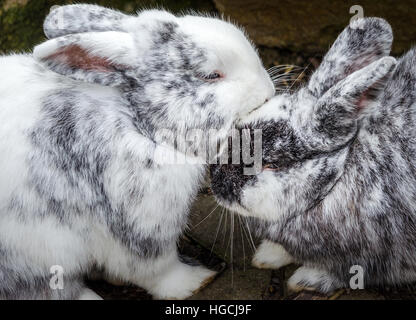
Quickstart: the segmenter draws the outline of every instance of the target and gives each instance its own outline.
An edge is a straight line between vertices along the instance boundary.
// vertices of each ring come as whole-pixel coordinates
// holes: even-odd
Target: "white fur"
[[[78,300],[103,300],[100,296],[90,289],[86,288],[84,288]]]
[[[304,290],[310,291],[314,291],[318,290],[322,292],[326,292],[334,290],[337,286],[334,286],[334,279],[326,271],[302,266],[296,270],[294,274],[289,278],[288,283],[288,287],[290,291],[298,292]]]
[[[252,264],[256,267],[262,269],[278,269],[289,264],[293,263],[294,261],[293,257],[279,244],[272,242],[268,240],[263,240],[261,244],[257,249],[253,258]]]
[[[177,18],[167,12],[149,11],[134,17],[126,17],[122,31],[88,32],[51,39],[35,48],[33,55],[17,55],[0,58],[0,249],[4,246],[13,257],[13,268],[31,271],[27,276],[49,274],[49,268],[54,265],[62,265],[66,275],[84,276],[95,266],[102,267],[108,276],[143,287],[157,298],[186,298],[216,274],[203,267],[190,266],[179,261],[175,240],[171,242],[160,256],[148,258],[141,257],[123,244],[122,240],[109,231],[109,224],[100,213],[92,212],[87,200],[95,195],[88,181],[79,179],[76,191],[49,162],[39,163],[39,159],[33,159],[36,148],[31,144],[30,134],[44,119],[43,103],[52,93],[76,90],[76,119],[85,119],[89,111],[96,116],[96,128],[98,135],[109,141],[106,147],[111,157],[103,173],[103,188],[113,208],[122,207],[126,213],[125,223],[136,227],[132,232],[151,238],[158,226],[158,241],[170,240],[173,230],[182,230],[189,207],[204,177],[206,164],[157,164],[151,168],[144,167],[146,159],[153,159],[156,150],[166,159],[174,152],[172,146],[163,147],[138,132],[129,119],[131,115],[120,97],[119,82],[102,85],[96,82],[98,72],[92,76],[84,70],[78,70],[75,77],[67,77],[72,68],[51,70],[45,62],[64,46],[74,44],[92,54],[128,68],[139,65],[146,57],[146,49],[151,43],[150,34],[145,27],[152,21],[173,20],[200,45],[207,49],[208,59],[205,71],[221,70],[226,76],[216,92],[218,101],[211,113],[195,110],[193,97],[185,96],[167,111],[166,126],[173,124],[182,130],[200,125],[207,116],[218,115],[224,119],[221,140],[239,116],[248,113],[273,95],[274,88],[258,57],[238,29],[220,20],[197,17]],[[50,198],[82,209],[80,214],[70,217],[70,223],[62,223],[60,218],[48,209],[48,202],[29,187],[29,176],[34,167],[42,173],[42,182]],[[146,93],[158,103],[173,99],[157,84],[146,88]],[[21,217],[11,213],[8,207],[16,194],[24,207]],[[86,299],[99,298],[86,288],[79,298]],[[129,192],[142,186],[144,191],[141,199],[136,195],[130,196]],[[88,131],[87,122],[77,121],[77,129]],[[115,125],[118,120],[124,124],[122,135]],[[55,108],[62,108],[58,101],[53,101]],[[90,100],[101,102],[91,107]],[[53,63],[65,65],[65,59]],[[45,216],[38,216],[39,212],[46,212]],[[205,92],[197,92],[203,97]]]

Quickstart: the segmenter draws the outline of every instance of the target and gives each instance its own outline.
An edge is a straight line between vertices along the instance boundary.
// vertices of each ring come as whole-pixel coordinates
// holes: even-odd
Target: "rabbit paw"
[[[256,252],[252,261],[252,265],[257,268],[262,269],[278,269],[291,263],[295,261],[290,254],[279,244],[272,242],[268,240],[263,240],[263,241],[256,251]]]
[[[174,267],[165,275],[158,282],[149,292],[152,294],[155,299],[184,299],[196,293],[207,285],[212,281],[213,281],[217,273],[202,266],[192,266],[182,263],[180,263]]]
[[[92,290],[88,288],[83,288],[81,292],[79,298],[78,296],[78,300],[103,300],[103,298],[101,297]]]
[[[110,275],[104,275],[104,277],[103,279],[108,283],[114,286],[124,286],[129,284],[129,283],[125,281],[120,278]]]
[[[302,266],[296,270],[294,274],[289,278],[288,283],[288,289],[293,292],[299,292],[303,290],[310,291],[316,291],[327,294],[341,287],[336,279],[327,272],[323,270],[315,269]]]

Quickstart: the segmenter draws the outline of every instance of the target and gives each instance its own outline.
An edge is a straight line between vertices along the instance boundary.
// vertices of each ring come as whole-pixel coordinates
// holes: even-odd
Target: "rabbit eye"
[[[279,170],[278,166],[277,166],[274,164],[267,164],[263,166],[263,170],[270,171],[275,171]]]
[[[204,74],[203,79],[209,81],[216,81],[224,77],[224,76],[221,72],[217,71],[215,71],[207,75],[205,75]]]

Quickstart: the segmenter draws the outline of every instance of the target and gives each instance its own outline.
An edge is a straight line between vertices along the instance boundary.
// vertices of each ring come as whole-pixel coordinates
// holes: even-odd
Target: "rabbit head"
[[[46,35],[51,39],[34,48],[34,57],[49,69],[78,83],[82,82],[118,88],[134,116],[135,125],[145,134],[153,136],[158,129],[167,129],[185,131],[191,128],[197,128],[202,130],[230,128],[235,121],[261,105],[274,95],[274,86],[253,46],[240,29],[230,23],[214,18],[199,16],[175,16],[165,11],[157,10],[148,10],[140,12],[135,16],[129,16],[119,12],[93,5],[67,5],[53,10],[45,20],[44,28]]]
[[[330,191],[344,171],[349,147],[359,133],[361,121],[377,107],[377,97],[395,65],[395,59],[388,56],[392,42],[392,32],[390,27],[384,20],[376,18],[368,18],[355,21],[341,33],[324,58],[320,66],[310,78],[309,83],[293,94],[285,93],[277,95],[260,108],[241,121],[241,128],[262,129],[262,149],[263,169],[259,174],[252,176],[244,176],[242,169],[243,165],[211,165],[212,189],[219,202],[230,209],[244,215],[271,221],[277,221],[284,216],[289,217],[299,214],[317,205]]]

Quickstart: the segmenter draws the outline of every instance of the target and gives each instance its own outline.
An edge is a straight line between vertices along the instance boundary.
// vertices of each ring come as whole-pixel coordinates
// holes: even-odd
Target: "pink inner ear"
[[[376,60],[377,58],[378,57],[374,54],[369,54],[369,55],[362,57],[358,59],[352,64],[350,70],[349,69],[347,73],[350,74],[354,73],[354,72],[359,70],[370,64]]]
[[[89,71],[110,72],[115,70],[114,66],[111,62],[104,58],[90,55],[88,52],[81,47],[77,45],[70,45],[59,50],[55,53],[47,57],[45,60],[55,60],[56,62],[64,64],[72,68],[85,70]]]
[[[360,111],[366,107],[368,105],[369,101],[366,96],[366,92],[363,94],[362,94],[357,103],[357,110]]]
[[[374,95],[377,90],[377,87],[380,85],[376,82],[362,93],[357,101],[356,106],[357,104],[357,111],[360,111],[368,107],[368,106],[374,99]]]

